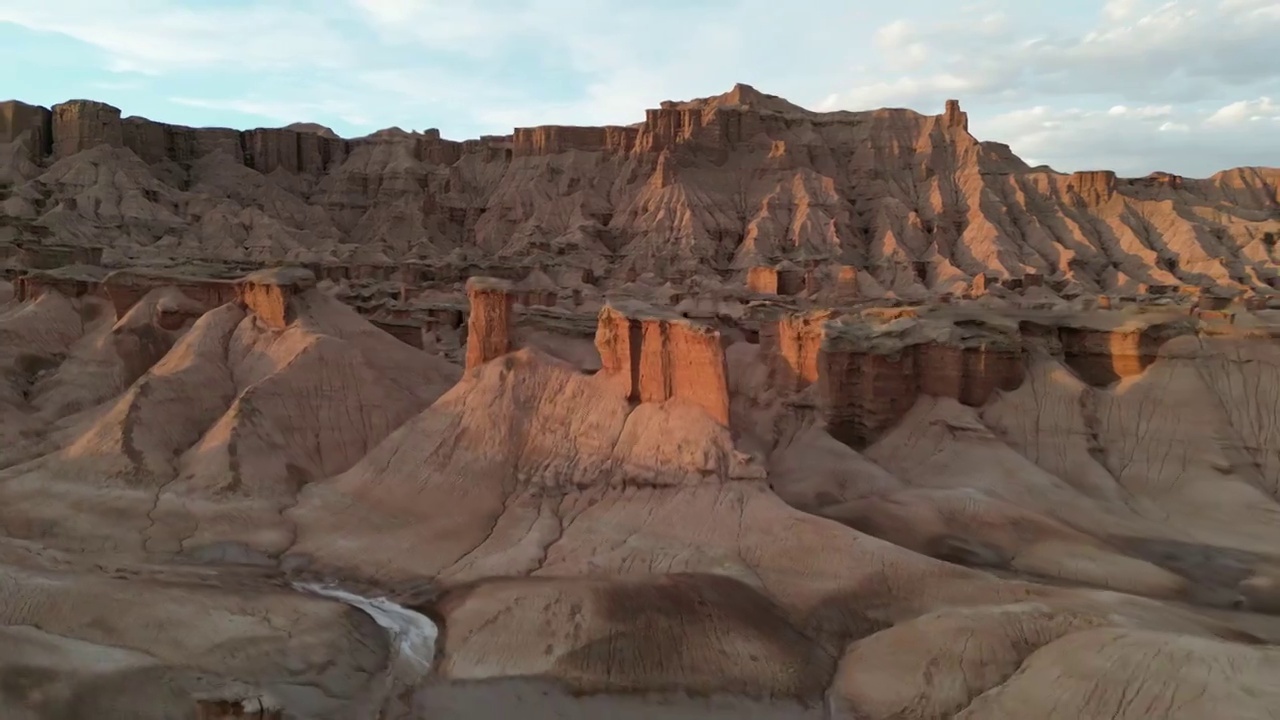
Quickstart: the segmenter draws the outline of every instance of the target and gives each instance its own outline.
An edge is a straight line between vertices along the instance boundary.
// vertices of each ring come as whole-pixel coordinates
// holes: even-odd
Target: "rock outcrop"
[[[627,395],[633,402],[658,403],[673,399],[698,406],[719,423],[727,425],[729,420],[728,373],[720,335],[714,328],[650,306],[635,304],[608,304],[599,313],[596,344],[601,360],[601,372],[617,377],[625,386]]]
[[[762,352],[769,360],[771,382],[782,392],[796,392],[818,381],[819,373],[819,360],[825,335],[825,326],[834,314],[829,311],[817,311],[807,314],[784,313],[779,318],[762,323],[760,341]]]
[[[100,268],[88,266],[69,266],[55,269],[32,271],[17,278],[14,282],[14,299],[21,302],[36,300],[47,292],[55,292],[67,298],[76,298],[101,294],[103,282],[107,273]]]
[[[469,370],[515,350],[513,330],[515,289],[511,282],[495,278],[474,277],[469,279],[466,286],[470,309],[468,318],[467,345],[465,367]]]
[[[277,330],[285,329],[295,318],[293,301],[296,296],[313,287],[316,282],[314,274],[303,268],[279,268],[252,273],[236,283],[236,300],[256,316],[266,327]]]
[[[52,153],[55,159],[63,159],[99,146],[123,147],[124,141],[120,109],[105,103],[87,100],[73,100],[52,106]]]
[[[757,266],[749,269],[746,278],[747,287],[752,292],[760,294],[773,295],[778,294],[778,273],[773,267]]]
[[[1139,375],[1156,360],[1160,348],[1170,339],[1196,332],[1193,324],[1184,318],[1163,322],[1111,328],[1079,326],[1058,328],[1055,335],[1065,362],[1088,384],[1098,387],[1105,387],[1125,378]]]
[[[941,311],[917,318],[906,315],[891,319],[855,315],[843,317],[829,310],[805,314],[788,313],[762,324],[760,335],[761,354],[769,364],[771,385],[782,393],[796,393],[816,384],[817,401],[833,436],[857,448],[868,446],[902,419],[921,396],[953,399],[970,407],[983,407],[999,393],[1016,390],[1024,382],[1027,354],[1035,352],[1058,358],[1088,385],[1106,387],[1122,379],[1139,375],[1156,360],[1162,347],[1170,340],[1197,332],[1196,319],[1172,313],[1150,313],[1143,317],[1116,311],[1079,316],[1047,316],[1037,320],[981,321],[967,314],[951,315]],[[1199,318],[1202,323],[1217,322],[1216,318]]]
[[[0,144],[16,142],[24,138],[29,145],[31,159],[37,159],[52,152],[53,131],[52,124],[52,113],[49,109],[11,100],[0,102]]]
[[[49,112],[15,103],[4,106],[0,138],[33,137],[26,166],[0,171],[13,185],[4,212],[14,215],[10,233],[89,239],[138,257],[177,256],[225,261],[295,262],[349,277],[382,277],[408,265],[430,262],[434,280],[480,274],[518,280],[534,265],[590,268],[611,284],[650,273],[680,285],[753,267],[773,269],[779,296],[833,294],[824,268],[847,267],[847,299],[890,295],[906,300],[962,294],[977,276],[1013,282],[1031,273],[1088,295],[1133,293],[1135,285],[1221,287],[1273,294],[1274,258],[1255,249],[1257,238],[1280,232],[1280,171],[1248,167],[1205,178],[1122,180],[1107,170],[1064,174],[1025,165],[1006,146],[973,138],[960,103],[950,99],[936,116],[905,110],[817,113],[741,84],[721,95],[659,105],[634,126],[516,128],[512,134],[458,142],[442,139],[438,131],[408,132],[393,128],[350,140],[308,123],[248,130],[181,127],[129,116],[104,103],[69,101]],[[1177,269],[1164,268],[1152,248],[1183,260]],[[767,272],[752,281],[768,292]]]
[[[1079,197],[1086,206],[1099,206],[1109,201],[1117,191],[1117,178],[1115,172],[1098,170],[1076,172],[1072,174],[1068,183],[1068,189]]]
[[[136,303],[153,290],[162,287],[174,287],[208,310],[239,299],[236,281],[212,278],[198,278],[174,274],[133,270],[119,270],[106,275],[101,284],[103,292],[111,302],[117,319],[123,318]]]

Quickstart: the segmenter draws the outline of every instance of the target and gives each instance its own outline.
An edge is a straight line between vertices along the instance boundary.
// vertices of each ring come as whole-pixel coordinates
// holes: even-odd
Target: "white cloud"
[[[1280,64],[1275,61],[1274,38],[1280,37],[1280,2],[1268,0],[1092,0],[1096,17],[1080,17],[1079,7],[986,0],[960,7],[942,0],[901,0],[889,5],[807,0],[803,8],[770,0],[703,0],[699,2],[602,0],[278,0],[201,5],[169,0],[130,0],[104,12],[100,1],[60,0],[55,14],[24,0],[0,0],[0,21],[74,38],[100,49],[110,70],[149,75],[145,88],[183,106],[248,114],[273,122],[316,121],[363,133],[388,124],[408,128],[436,125],[450,138],[506,131],[518,125],[631,123],[663,99],[685,99],[724,91],[739,81],[818,109],[858,109],[887,106],[939,112],[946,98],[960,98],[979,137],[1010,143],[1019,154],[1065,165],[1083,158],[1127,172],[1158,167],[1190,173],[1234,163],[1251,146],[1251,162],[1280,164],[1270,137],[1260,139],[1280,95]],[[93,95],[98,77],[66,95]]]
[[[1280,121],[1280,104],[1275,103],[1268,97],[1262,97],[1255,100],[1243,100],[1234,102],[1222,107],[1209,116],[1205,122],[1209,125],[1226,126],[1239,125],[1246,122],[1269,121]]]
[[[95,46],[107,55],[110,70],[155,75],[175,70],[197,68],[250,67],[259,71],[289,67],[340,67],[354,56],[342,33],[320,13],[305,13],[284,5],[272,7],[264,3],[238,8],[203,7],[196,10],[162,0],[136,0],[112,8],[96,0],[60,0],[55,11],[44,5],[14,0],[0,0],[0,20],[38,31],[58,33]]]
[[[1212,113],[1156,109],[1161,112],[1142,112],[1127,108],[1122,112],[1074,108],[1059,110],[1041,105],[1003,113],[971,125],[979,136],[1004,141],[1026,158],[1037,158],[1036,164],[1043,163],[1063,172],[1102,168],[1112,169],[1125,176],[1141,176],[1156,171],[1167,171],[1195,177],[1204,177],[1229,167],[1273,163],[1280,158],[1280,132],[1246,132],[1239,126],[1212,121]]]
[[[1008,21],[975,33],[958,33],[954,19],[940,18],[931,25],[913,27],[913,41],[927,43],[943,61],[947,71],[918,76],[910,75],[853,86],[838,95],[837,105],[852,109],[871,107],[890,102],[934,107],[946,92],[965,91],[967,100],[1000,99],[1018,93],[1064,96],[1110,97],[1127,101],[1169,103],[1208,99],[1227,89],[1280,80],[1280,64],[1276,60],[1274,40],[1280,36],[1280,5],[1271,0],[1176,0],[1156,6],[1139,0],[1114,0],[1105,5],[1096,27],[1073,33],[1042,25],[1023,27]]]

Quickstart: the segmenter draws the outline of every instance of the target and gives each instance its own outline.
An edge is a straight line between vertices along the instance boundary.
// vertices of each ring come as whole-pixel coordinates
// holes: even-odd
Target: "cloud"
[[[964,7],[942,0],[901,0],[887,5],[807,0],[803,10],[774,0],[647,0],[272,0],[222,0],[217,3],[133,0],[103,12],[99,1],[59,0],[57,14],[39,10],[27,0],[0,0],[0,30],[23,28],[34,38],[57,34],[93,49],[118,78],[79,69],[80,78],[42,91],[71,97],[118,93],[132,103],[146,97],[189,122],[316,121],[348,134],[363,134],[390,124],[412,129],[435,124],[450,138],[511,131],[513,125],[633,123],[660,101],[710,95],[742,81],[814,109],[860,109],[888,106],[939,112],[944,98],[961,98],[980,137],[1009,142],[1016,152],[1068,163],[1092,141],[1084,131],[1128,137],[1123,163],[1197,167],[1209,161],[1187,157],[1170,144],[1176,137],[1202,144],[1207,158],[1215,141],[1233,158],[1236,138],[1259,134],[1280,92],[1280,64],[1275,63],[1272,38],[1280,36],[1280,6],[1273,0],[1101,0],[1053,5],[980,0]],[[1268,140],[1255,143],[1259,161],[1268,161]]]
[[[189,7],[162,0],[138,0],[110,9],[95,0],[60,0],[55,13],[45,6],[11,0],[0,0],[0,20],[36,31],[62,34],[96,47],[105,54],[112,71],[157,75],[177,70],[197,68],[250,67],[260,70],[293,67],[338,67],[352,60],[353,54],[338,28],[321,14],[306,13],[288,3]]]
[[[1205,124],[1215,126],[1238,126],[1244,123],[1264,121],[1280,122],[1280,105],[1265,96],[1254,100],[1242,100],[1231,103],[1219,109],[1207,118]],[[1272,130],[1280,130],[1279,127]]]
[[[854,86],[836,95],[831,105],[855,109],[893,103],[933,107],[948,93],[963,92],[966,100],[1004,100],[1021,93],[1049,96],[1081,96],[1116,98],[1134,102],[1185,102],[1213,99],[1222,93],[1280,79],[1280,64],[1275,61],[1274,39],[1280,35],[1280,7],[1272,0],[1177,0],[1156,6],[1139,0],[1113,0],[1103,6],[1096,25],[1073,33],[1002,16],[1005,21],[977,23],[978,32],[958,33],[954,19],[936,20],[933,24],[915,28],[912,42],[923,42],[936,49],[942,71],[919,75],[907,75]],[[896,34],[900,26],[896,22],[881,28],[881,33]],[[882,54],[893,56],[895,48],[882,48]],[[892,61],[881,58],[885,67],[892,68]]]
[[[1225,123],[1214,117],[1222,113],[1174,109],[1165,106],[1096,110],[1075,108],[1059,109],[1043,105],[997,114],[971,126],[977,134],[1007,143],[1031,164],[1046,164],[1061,172],[1105,168],[1126,176],[1142,176],[1158,170],[1202,178],[1229,167],[1263,164],[1280,159],[1280,125],[1275,114],[1266,118],[1272,129],[1252,132],[1240,123]],[[1256,108],[1265,106],[1266,98],[1230,104],[1222,110],[1238,106]],[[1229,117],[1245,116],[1254,109]]]

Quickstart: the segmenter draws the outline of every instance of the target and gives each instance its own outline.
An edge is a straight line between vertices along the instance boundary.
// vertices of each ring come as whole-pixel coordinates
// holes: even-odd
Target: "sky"
[[[959,98],[977,138],[1007,143],[1025,160],[1064,171],[1107,168],[1132,177],[1160,170],[1198,177],[1241,164],[1280,166],[1280,0],[894,0],[454,0],[0,0],[0,93],[45,106],[75,97],[108,101],[128,114],[193,126],[268,127],[303,121],[324,124],[347,137],[394,125],[412,131],[434,127],[453,140],[511,132],[512,127],[548,124],[631,124],[660,102],[720,94],[740,81],[813,110],[856,110],[897,106],[938,114],[947,98]]]

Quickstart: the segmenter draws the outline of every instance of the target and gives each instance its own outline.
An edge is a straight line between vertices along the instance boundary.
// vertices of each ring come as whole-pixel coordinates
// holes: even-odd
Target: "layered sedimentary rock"
[[[513,309],[515,297],[515,286],[508,281],[495,278],[474,277],[468,280],[466,288],[470,307],[468,321],[467,346],[465,366],[469,370],[515,350],[513,339]]]
[[[89,100],[72,100],[52,107],[52,153],[55,158],[62,159],[101,145],[123,147],[123,135],[120,109],[108,104]]]
[[[99,268],[80,266],[70,266],[57,269],[33,271],[16,278],[14,282],[14,298],[19,301],[29,301],[37,299],[46,292],[56,292],[68,298],[77,298],[101,293],[106,272]]]
[[[1083,171],[1073,173],[1068,183],[1068,189],[1076,194],[1088,206],[1102,205],[1110,200],[1117,190],[1117,177],[1113,171]]]
[[[14,142],[25,137],[30,144],[31,156],[35,158],[52,153],[53,134],[51,110],[42,107],[29,105],[18,101],[0,101],[0,144]]]
[[[1121,179],[1106,170],[1064,174],[1025,165],[1003,145],[974,139],[958,102],[950,99],[936,116],[904,110],[817,113],[740,84],[722,95],[660,104],[634,126],[518,128],[510,135],[458,142],[442,139],[436,130],[411,133],[395,128],[345,140],[316,125],[240,130],[176,126],[130,117],[103,103],[72,101],[56,106],[43,133],[42,109],[9,103],[0,140],[34,132],[41,167],[22,166],[5,211],[20,217],[21,233],[92,237],[113,248],[143,245],[143,255],[168,254],[224,260],[272,260],[390,271],[407,262],[433,262],[439,278],[478,274],[468,268],[483,263],[487,275],[520,279],[532,264],[587,266],[622,282],[650,273],[676,284],[754,266],[775,269],[780,296],[831,289],[806,277],[817,267],[843,266],[866,280],[846,285],[908,298],[963,294],[975,278],[1015,279],[1035,275],[1083,294],[1131,294],[1136,286],[1216,286],[1271,293],[1275,259],[1255,241],[1280,232],[1277,170],[1244,167],[1205,179]],[[34,181],[54,161],[64,162],[52,176]],[[1166,253],[1182,260],[1174,269],[1161,266]]]
[[[747,287],[752,292],[761,294],[774,295],[778,294],[778,273],[773,267],[757,266],[749,269],[746,278]]]
[[[662,402],[673,399],[696,405],[718,422],[727,425],[729,418],[728,372],[719,332],[711,327],[650,306],[632,303],[607,304],[599,313],[596,344],[601,360],[601,372],[614,375],[625,384],[627,395],[634,402]]]
[[[764,356],[769,359],[771,380],[782,392],[797,391],[817,382],[819,374],[819,358],[825,333],[825,326],[834,313],[828,311],[817,311],[807,314],[784,313],[779,318],[763,323],[760,332],[760,343]]]
[[[154,289],[162,287],[174,287],[209,310],[238,299],[237,283],[231,280],[210,278],[198,278],[173,274],[128,270],[120,270],[109,274],[102,280],[102,291],[112,303],[117,319],[123,318],[136,303]]]
[[[1103,387],[1122,379],[1140,374],[1156,360],[1160,348],[1170,339],[1195,332],[1194,324],[1184,319],[1128,327],[1108,328],[1082,327],[1062,327],[1057,330],[1057,336],[1065,362],[1086,382],[1094,386]]]
[[[236,300],[258,317],[263,324],[272,329],[283,329],[296,318],[293,306],[293,298],[314,286],[316,281],[315,276],[308,270],[300,268],[279,268],[252,273],[236,283]]]
[[[512,144],[515,157],[552,155],[572,151],[629,153],[633,148],[639,131],[635,128],[615,126],[595,127],[569,126],[542,126],[529,128],[516,128],[513,133]]]

